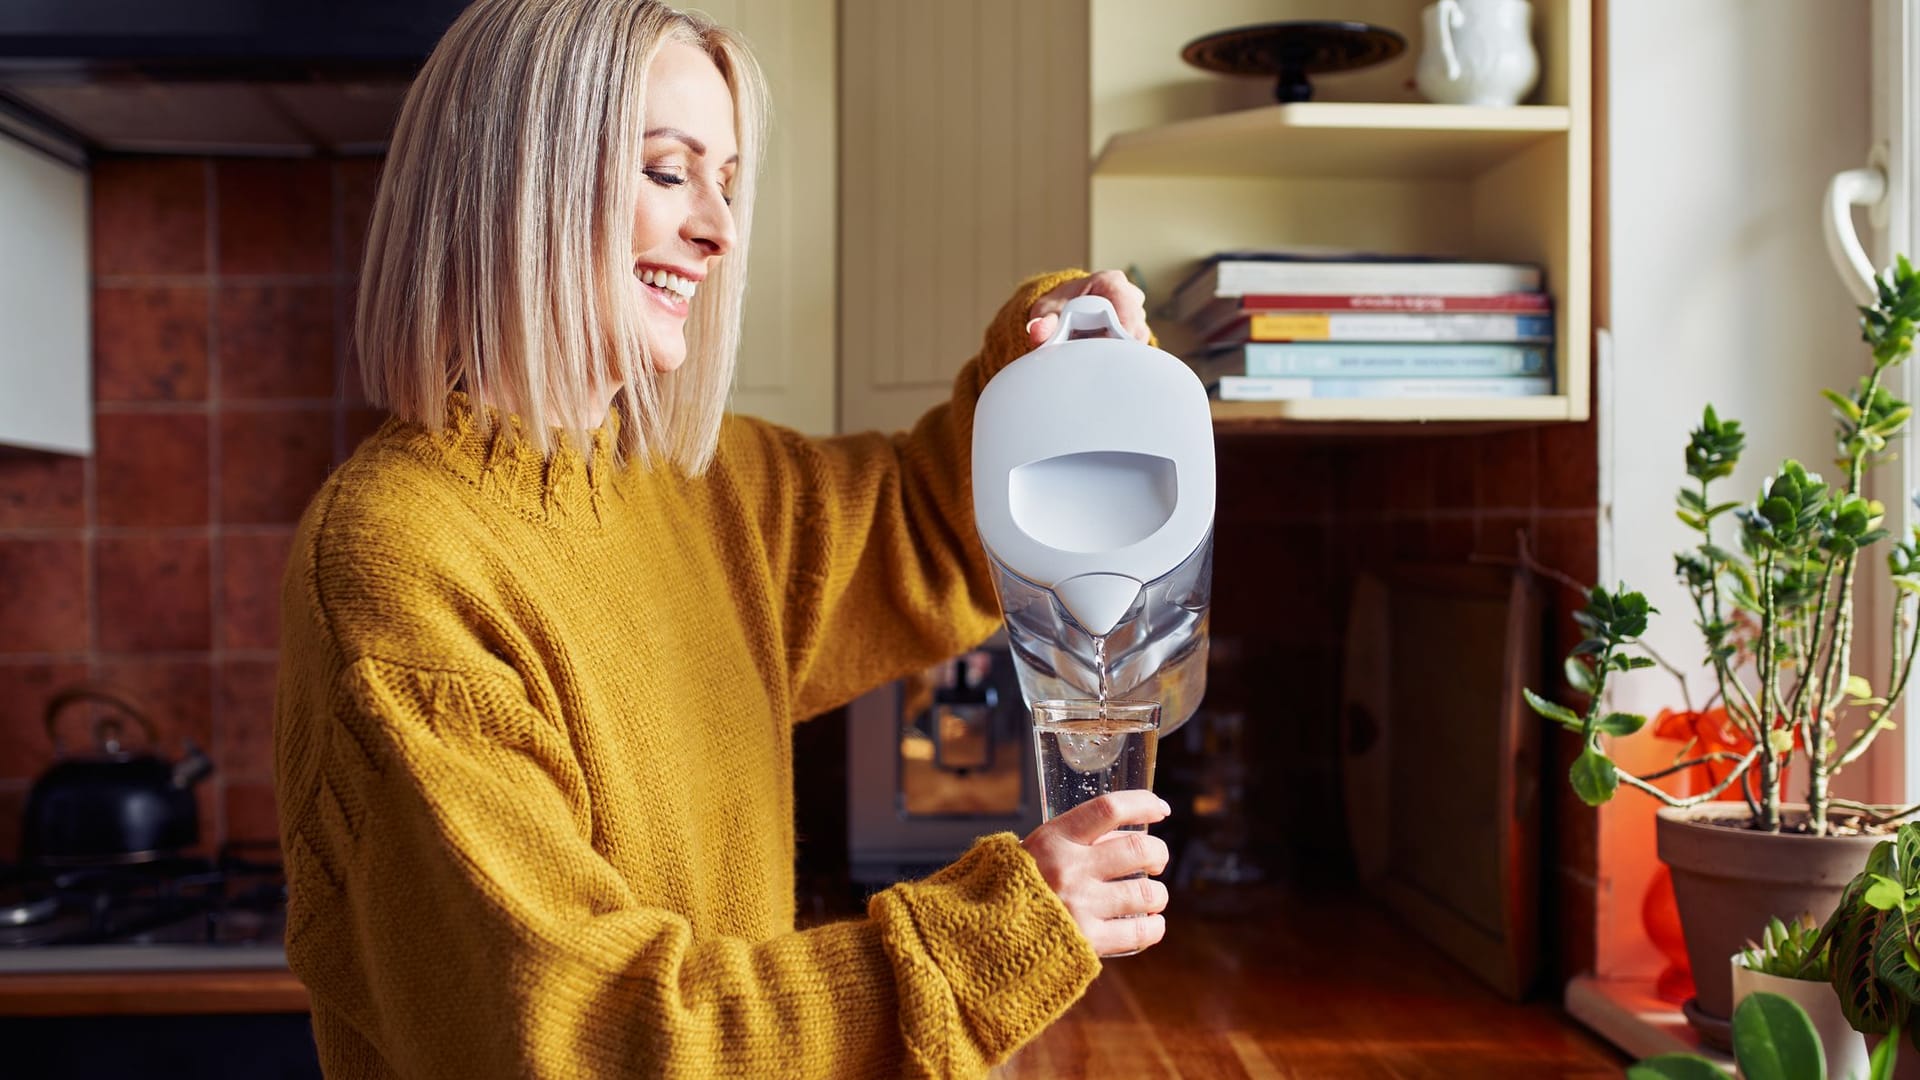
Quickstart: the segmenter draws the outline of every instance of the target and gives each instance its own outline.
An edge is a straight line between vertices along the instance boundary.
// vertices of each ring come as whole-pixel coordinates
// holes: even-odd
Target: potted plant
[[[1581,714],[1526,690],[1532,709],[1582,736],[1583,750],[1570,769],[1571,786],[1588,805],[1602,805],[1625,783],[1664,802],[1657,815],[1658,851],[1671,873],[1698,992],[1687,1013],[1706,1037],[1722,1042],[1733,999],[1726,959],[1772,917],[1825,919],[1884,825],[1920,811],[1920,806],[1883,811],[1834,796],[1831,780],[1890,727],[1920,644],[1913,608],[1920,595],[1920,534],[1890,546],[1895,637],[1891,667],[1876,684],[1851,671],[1856,573],[1863,555],[1887,539],[1881,504],[1866,497],[1864,481],[1906,427],[1912,408],[1889,393],[1889,372],[1908,358],[1920,309],[1920,276],[1903,256],[1879,281],[1876,302],[1859,310],[1872,367],[1849,396],[1826,390],[1837,419],[1836,446],[1843,473],[1832,484],[1794,460],[1785,461],[1751,502],[1717,501],[1712,484],[1732,474],[1745,444],[1740,425],[1707,409],[1685,448],[1688,484],[1678,492],[1678,517],[1699,536],[1695,546],[1676,555],[1676,571],[1692,602],[1715,700],[1748,748],[1744,753],[1683,751],[1671,766],[1644,777],[1627,773],[1608,758],[1606,737],[1631,735],[1646,719],[1605,708],[1609,677],[1656,664],[1639,642],[1653,611],[1642,593],[1594,587],[1576,619],[1586,634],[1563,665],[1569,686],[1589,699]],[[1686,797],[1669,794],[1652,781],[1709,763],[1730,766],[1712,788]],[[1789,801],[1786,778],[1797,761],[1806,775],[1804,802]],[[1737,543],[1724,547],[1715,533],[1732,524]],[[1712,801],[1730,788],[1743,795],[1739,802]]]
[[[1732,1021],[1733,1046],[1739,1075],[1747,1080],[1880,1080],[1895,1080],[1897,1039],[1877,1048],[1865,1069],[1837,1074],[1828,1070],[1819,1034],[1805,1011],[1792,999],[1762,991],[1749,996],[1736,1008]],[[1726,1074],[1714,1062],[1695,1054],[1673,1053],[1642,1060],[1626,1069],[1627,1080],[1725,1080]]]
[[[1754,993],[1773,993],[1792,1001],[1804,1010],[1819,1037],[1828,1076],[1844,1077],[1866,1074],[1869,1054],[1862,1035],[1853,1028],[1831,983],[1829,962],[1829,935],[1822,935],[1820,925],[1806,919],[1786,922],[1774,917],[1762,935],[1761,940],[1732,958],[1731,978],[1736,1016],[1741,1003]]]
[[[1830,985],[1847,1023],[1870,1042],[1898,1041],[1897,1033],[1906,1030],[1913,1046],[1920,1049],[1920,1032],[1915,1032],[1915,1008],[1920,1005],[1920,823],[1901,824],[1893,839],[1876,842],[1859,873],[1845,887],[1840,901],[1808,948],[1826,952]],[[1908,1064],[1895,1071],[1899,1077],[1920,1077],[1920,1053],[1908,1055]]]

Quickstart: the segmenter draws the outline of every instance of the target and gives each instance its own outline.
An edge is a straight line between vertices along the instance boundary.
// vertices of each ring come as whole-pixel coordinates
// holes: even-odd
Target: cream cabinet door
[[[756,415],[815,435],[835,431],[835,307],[836,91],[835,0],[703,0],[697,7],[746,37],[765,71],[771,98],[771,141],[761,178],[751,254],[742,341],[731,404],[736,411]]]
[[[1087,257],[1089,137],[1088,9],[1086,0],[970,0],[964,3],[840,0],[840,226],[841,430],[899,429],[948,395],[955,372],[978,349],[984,326],[1022,278],[1051,269],[1082,265]]]
[[[90,283],[88,263],[88,179],[84,172],[0,133],[0,444],[82,455],[92,453],[90,334]]]

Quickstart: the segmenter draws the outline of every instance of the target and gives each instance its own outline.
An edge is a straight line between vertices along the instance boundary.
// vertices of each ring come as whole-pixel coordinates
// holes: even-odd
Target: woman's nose
[[[734,246],[737,235],[731,208],[717,187],[705,192],[683,226],[683,236],[703,248],[710,257],[724,255]]]

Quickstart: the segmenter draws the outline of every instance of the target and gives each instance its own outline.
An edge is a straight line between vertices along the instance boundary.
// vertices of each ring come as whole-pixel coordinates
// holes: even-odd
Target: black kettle
[[[194,786],[213,771],[212,761],[188,739],[183,740],[185,755],[173,763],[151,753],[158,739],[149,718],[117,690],[85,683],[59,692],[46,704],[45,727],[59,757],[32,785],[25,809],[22,855],[28,861],[54,865],[103,864],[143,862],[175,855],[198,842],[199,826]],[[95,722],[93,732],[98,752],[88,756],[68,756],[62,747],[56,724],[67,707],[84,702],[105,706],[109,711]],[[145,733],[147,753],[133,753],[122,748],[123,718],[137,724]]]

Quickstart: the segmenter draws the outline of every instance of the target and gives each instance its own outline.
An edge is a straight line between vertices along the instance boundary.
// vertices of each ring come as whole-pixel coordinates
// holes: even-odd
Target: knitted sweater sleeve
[[[758,941],[695,937],[679,914],[642,904],[595,848],[580,768],[566,738],[506,679],[363,658],[337,670],[327,689],[295,678],[324,700],[324,713],[287,726],[281,761],[288,860],[303,887],[291,897],[287,953],[315,998],[317,1030],[335,1062],[356,1060],[409,1077],[486,1077],[981,1076],[1079,996],[1099,965],[1010,833],[982,839],[962,860],[926,880],[893,887],[872,900],[867,918]]]
[[[989,378],[1031,348],[1025,329],[1029,308],[1043,293],[1083,272],[1071,270],[1037,276],[1023,283],[987,328],[980,352],[959,371],[950,399],[929,410],[910,431],[812,439],[765,423],[734,424],[729,451],[749,465],[735,476],[765,547],[768,573],[785,588],[783,616],[794,715],[800,719],[834,708],[873,687],[973,647],[993,632],[1001,617],[974,522],[971,487],[972,409]]]

